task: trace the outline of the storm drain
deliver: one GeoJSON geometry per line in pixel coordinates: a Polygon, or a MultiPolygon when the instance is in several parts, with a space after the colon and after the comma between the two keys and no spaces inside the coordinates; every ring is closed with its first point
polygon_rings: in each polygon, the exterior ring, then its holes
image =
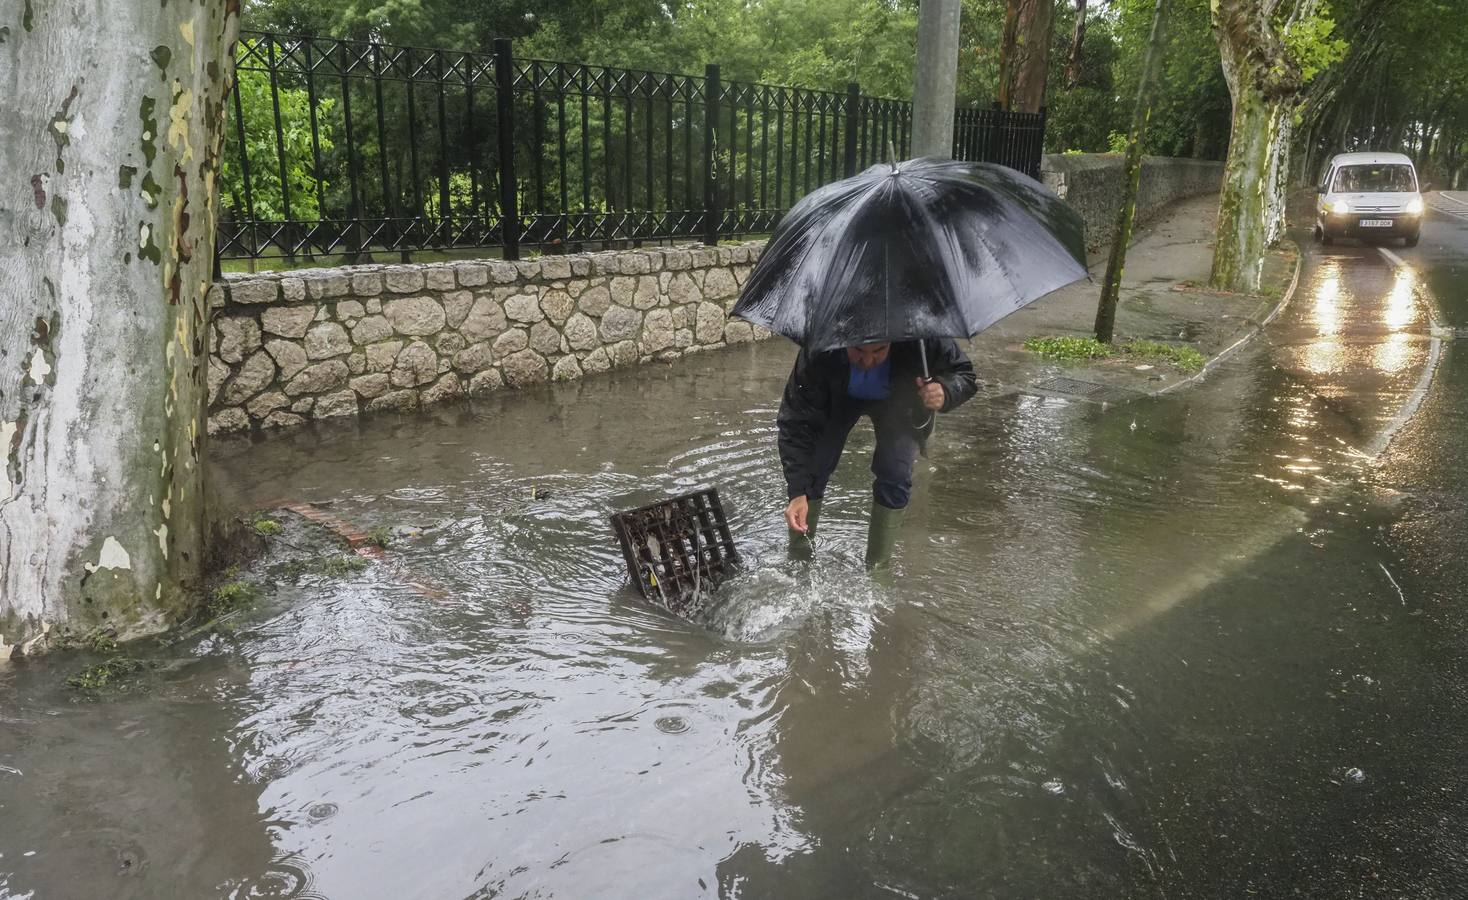
{"type": "Polygon", "coordinates": [[[1036,389],[1053,393],[1059,393],[1086,398],[1090,398],[1107,390],[1105,385],[1080,380],[1062,376],[1057,376],[1036,384],[1036,389]]]}
{"type": "Polygon", "coordinates": [[[1138,392],[1064,376],[1055,376],[1032,385],[1031,390],[1041,394],[1071,397],[1098,403],[1115,404],[1135,399],[1143,395],[1138,392]]]}
{"type": "Polygon", "coordinates": [[[630,578],[645,598],[660,604],[676,615],[686,617],[697,608],[700,601],[738,567],[739,559],[717,491],[710,488],[613,515],[611,523],[620,543],[630,578]]]}

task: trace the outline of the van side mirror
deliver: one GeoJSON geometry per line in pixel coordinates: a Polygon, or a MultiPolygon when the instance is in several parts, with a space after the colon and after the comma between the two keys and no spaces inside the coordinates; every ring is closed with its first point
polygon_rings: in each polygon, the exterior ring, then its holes
{"type": "Polygon", "coordinates": [[[1420,185],[1420,192],[1430,192],[1434,190],[1434,185],[1430,182],[1425,182],[1420,185]]]}
{"type": "Polygon", "coordinates": [[[1322,184],[1321,186],[1317,186],[1316,191],[1317,195],[1323,195],[1326,193],[1326,189],[1322,184]]]}

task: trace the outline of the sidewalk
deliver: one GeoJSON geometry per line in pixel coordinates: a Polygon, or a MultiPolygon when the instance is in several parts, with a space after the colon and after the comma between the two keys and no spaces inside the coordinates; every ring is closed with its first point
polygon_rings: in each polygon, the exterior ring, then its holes
{"type": "MultiPolygon", "coordinates": [[[[1211,292],[1191,287],[1207,283],[1211,264],[1217,195],[1206,195],[1177,202],[1136,238],[1127,257],[1116,327],[1116,342],[1138,339],[1192,347],[1210,363],[1250,338],[1285,300],[1296,270],[1297,248],[1287,242],[1267,258],[1264,275],[1265,295],[1255,296],[1211,292]]],[[[1026,338],[1057,336],[1091,338],[1107,258],[1104,251],[1090,259],[1093,281],[1075,283],[1022,309],[970,341],[967,350],[978,371],[985,394],[997,394],[1020,389],[1067,396],[1088,395],[1086,399],[1115,401],[1141,394],[1157,394],[1182,386],[1198,377],[1167,362],[1121,356],[1095,360],[1051,360],[1023,348],[1026,338]],[[1079,385],[1053,382],[1058,377],[1083,382],[1079,385]]]]}

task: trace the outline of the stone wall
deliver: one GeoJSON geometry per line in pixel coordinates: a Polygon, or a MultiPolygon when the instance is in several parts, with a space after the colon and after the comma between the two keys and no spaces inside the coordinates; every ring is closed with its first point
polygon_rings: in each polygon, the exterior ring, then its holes
{"type": "MultiPolygon", "coordinates": [[[[1115,218],[1124,194],[1125,178],[1124,157],[1110,154],[1044,155],[1042,162],[1042,181],[1080,213],[1086,222],[1086,243],[1091,252],[1101,251],[1111,243],[1115,230],[1115,218]]],[[[1181,158],[1145,157],[1140,181],[1137,209],[1137,224],[1144,224],[1172,201],[1220,190],[1224,163],[1181,158]]]]}
{"type": "Polygon", "coordinates": [[[378,410],[404,411],[456,397],[582,375],[768,337],[768,332],[726,318],[762,244],[715,247],[697,246],[552,256],[515,262],[485,261],[403,265],[370,265],[227,277],[211,291],[209,393],[211,434],[296,425],[312,419],[352,416],[378,410]]]}
{"type": "MultiPolygon", "coordinates": [[[[406,411],[452,398],[592,373],[768,337],[768,332],[726,318],[763,245],[756,242],[712,248],[699,245],[544,257],[514,262],[492,260],[410,265],[369,265],[226,277],[211,290],[209,393],[211,434],[290,426],[312,419],[351,416],[379,410],[406,411]]],[[[1044,156],[1043,181],[1080,212],[1087,223],[1087,244],[1097,250],[1109,243],[1123,187],[1123,158],[1109,155],[1044,156]]],[[[1173,200],[1219,190],[1222,163],[1147,157],[1141,179],[1139,218],[1142,222],[1173,200]]]]}

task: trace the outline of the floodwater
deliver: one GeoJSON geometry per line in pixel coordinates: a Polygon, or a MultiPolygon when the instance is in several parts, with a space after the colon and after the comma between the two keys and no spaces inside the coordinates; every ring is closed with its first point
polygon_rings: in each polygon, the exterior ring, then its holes
{"type": "Polygon", "coordinates": [[[100,701],[76,700],[61,683],[84,659],[54,658],[0,669],[0,897],[653,898],[1460,896],[1468,879],[1464,632],[1468,365],[1454,342],[1433,340],[1430,325],[1468,325],[1468,222],[1437,215],[1401,269],[1369,246],[1311,252],[1296,300],[1267,333],[1192,389],[1111,407],[1018,393],[998,383],[940,425],[912,504],[891,584],[874,584],[861,570],[871,433],[859,431],[834,482],[814,564],[786,561],[772,417],[792,350],[776,342],[474,403],[474,407],[215,445],[244,506],[309,501],[362,528],[396,528],[388,558],[356,573],[271,575],[259,608],[228,633],[135,650],[162,663],[137,690],[100,701]],[[626,585],[608,514],[707,484],[719,487],[748,566],[705,622],[684,623],[648,606],[626,585]]]}

